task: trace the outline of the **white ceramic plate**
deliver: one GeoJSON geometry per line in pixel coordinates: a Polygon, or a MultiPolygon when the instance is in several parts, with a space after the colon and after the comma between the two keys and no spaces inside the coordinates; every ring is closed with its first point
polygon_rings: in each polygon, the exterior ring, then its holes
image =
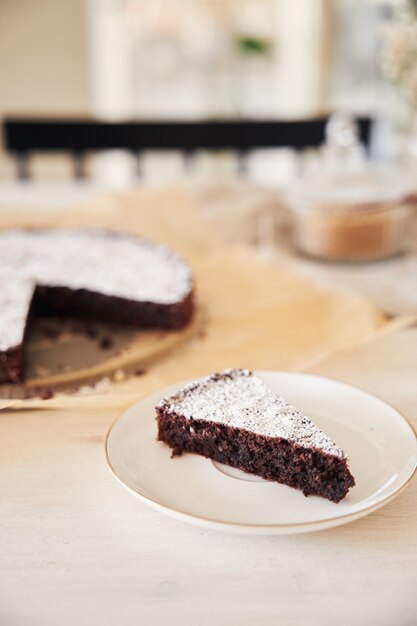
{"type": "Polygon", "coordinates": [[[261,479],[193,454],[186,454],[171,460],[171,448],[156,440],[155,404],[163,397],[182,387],[182,382],[161,390],[134,405],[119,418],[109,431],[106,442],[106,455],[111,470],[124,486],[149,505],[177,518],[208,527],[238,532],[265,534],[287,534],[313,531],[332,527],[360,518],[383,506],[403,490],[416,472],[417,458],[417,441],[415,431],[399,412],[381,400],[355,387],[329,379],[305,374],[282,372],[258,372],[264,381],[308,416],[343,449],[350,459],[350,469],[355,478],[356,484],[343,501],[336,504],[315,496],[306,497],[300,492],[291,488],[261,479]]]}

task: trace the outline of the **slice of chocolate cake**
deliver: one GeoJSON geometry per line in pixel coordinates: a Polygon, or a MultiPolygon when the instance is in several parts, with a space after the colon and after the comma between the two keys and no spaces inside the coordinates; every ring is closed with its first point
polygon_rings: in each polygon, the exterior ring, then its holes
{"type": "Polygon", "coordinates": [[[158,428],[158,440],[165,442],[173,449],[173,456],[188,452],[193,452],[253,474],[302,490],[305,495],[318,495],[335,502],[342,500],[355,482],[347,466],[347,458],[342,450],[310,420],[277,394],[260,378],[248,370],[231,369],[208,376],[201,381],[190,384],[172,396],[161,401],[156,408],[158,428]]]}
{"type": "Polygon", "coordinates": [[[24,379],[23,350],[28,320],[31,315],[46,314],[61,315],[99,321],[124,324],[138,328],[178,329],[188,324],[193,312],[193,283],[190,269],[179,257],[163,246],[132,236],[106,231],[59,229],[15,229],[0,231],[0,382],[20,382],[24,379]]]}

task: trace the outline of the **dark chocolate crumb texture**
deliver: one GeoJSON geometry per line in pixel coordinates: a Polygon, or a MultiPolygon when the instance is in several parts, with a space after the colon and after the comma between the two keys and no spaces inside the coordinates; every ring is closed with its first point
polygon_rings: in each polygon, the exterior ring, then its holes
{"type": "Polygon", "coordinates": [[[179,329],[188,323],[193,313],[193,284],[190,269],[179,257],[164,247],[136,237],[108,231],[57,229],[15,229],[0,231],[0,382],[20,382],[24,379],[23,364],[23,347],[28,320],[31,314],[48,314],[72,316],[89,320],[120,323],[139,328],[179,329]]]}
{"type": "Polygon", "coordinates": [[[230,369],[219,373],[214,373],[200,381],[188,385],[171,397],[161,400],[156,409],[158,429],[158,440],[165,442],[173,449],[173,456],[180,455],[184,452],[193,452],[253,474],[302,490],[305,495],[318,495],[335,502],[341,501],[355,483],[347,464],[347,457],[341,449],[309,419],[276,393],[260,378],[248,370],[230,369]]]}

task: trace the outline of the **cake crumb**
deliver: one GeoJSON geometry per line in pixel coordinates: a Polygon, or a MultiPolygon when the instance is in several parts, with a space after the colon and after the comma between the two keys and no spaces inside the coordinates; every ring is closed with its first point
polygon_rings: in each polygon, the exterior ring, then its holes
{"type": "Polygon", "coordinates": [[[109,349],[113,346],[113,341],[111,337],[107,336],[103,336],[100,340],[99,343],[99,347],[104,350],[109,349]]]}
{"type": "Polygon", "coordinates": [[[44,388],[46,389],[42,389],[39,395],[39,397],[43,400],[48,400],[54,397],[54,392],[49,388],[44,388]]]}

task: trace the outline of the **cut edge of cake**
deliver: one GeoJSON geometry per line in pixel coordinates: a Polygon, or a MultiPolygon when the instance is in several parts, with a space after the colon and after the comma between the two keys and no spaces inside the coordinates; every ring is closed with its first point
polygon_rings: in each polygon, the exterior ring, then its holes
{"type": "MultiPolygon", "coordinates": [[[[4,324],[0,326],[0,384],[24,383],[25,357],[24,350],[29,322],[33,314],[65,316],[100,322],[118,323],[135,328],[152,328],[166,330],[179,330],[187,325],[192,318],[195,309],[193,276],[187,263],[178,255],[167,247],[142,237],[120,232],[100,229],[62,228],[13,228],[0,230],[0,241],[7,244],[0,253],[2,282],[7,280],[8,290],[3,287],[1,300],[4,324]],[[95,240],[104,248],[127,245],[160,258],[159,275],[172,263],[176,266],[171,271],[173,284],[175,281],[175,272],[181,270],[182,283],[177,298],[155,299],[120,293],[119,286],[113,292],[96,290],[87,282],[85,286],[82,279],[77,279],[73,285],[68,279],[71,274],[71,268],[65,268],[62,284],[51,269],[51,280],[40,279],[38,266],[54,268],[54,258],[47,254],[48,242],[55,241],[56,237],[68,238],[68,245],[79,239],[85,245],[94,246],[95,240]],[[30,250],[25,254],[25,240],[30,241],[30,250]],[[31,265],[33,259],[38,269],[34,270],[31,265]],[[39,261],[37,250],[43,251],[39,261]]],[[[130,268],[132,282],[136,285],[140,276],[140,269],[130,268]]],[[[123,265],[117,263],[113,272],[122,274],[123,265]]],[[[51,252],[56,249],[51,243],[51,252]]]]}

